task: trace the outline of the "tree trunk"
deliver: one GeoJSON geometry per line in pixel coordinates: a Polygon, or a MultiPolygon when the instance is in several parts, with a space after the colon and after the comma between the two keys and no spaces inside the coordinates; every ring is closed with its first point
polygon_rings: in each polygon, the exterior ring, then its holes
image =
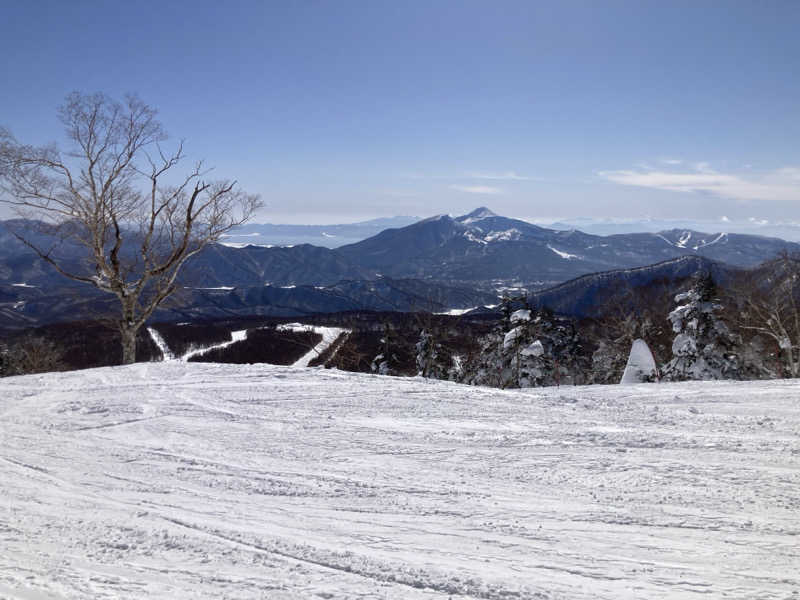
{"type": "Polygon", "coordinates": [[[136,343],[137,329],[123,322],[120,326],[120,331],[122,339],[122,349],[123,351],[122,364],[126,365],[135,363],[136,357],[136,343]]]}
{"type": "Polygon", "coordinates": [[[787,358],[787,362],[789,367],[789,371],[792,378],[797,378],[800,371],[800,360],[795,359],[794,354],[794,347],[791,347],[783,351],[786,353],[787,358]]]}

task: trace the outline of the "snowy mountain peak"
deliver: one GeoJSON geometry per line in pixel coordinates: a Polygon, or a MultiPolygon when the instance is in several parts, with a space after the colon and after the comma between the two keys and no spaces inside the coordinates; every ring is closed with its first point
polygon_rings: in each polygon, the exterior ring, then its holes
{"type": "Polygon", "coordinates": [[[456,220],[462,223],[467,224],[486,218],[499,216],[498,215],[486,207],[480,207],[467,214],[457,218],[456,220]]]}

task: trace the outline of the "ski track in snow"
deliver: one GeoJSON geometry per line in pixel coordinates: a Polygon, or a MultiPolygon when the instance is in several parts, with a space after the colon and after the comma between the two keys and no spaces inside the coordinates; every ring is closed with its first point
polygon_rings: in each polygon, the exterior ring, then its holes
{"type": "Polygon", "coordinates": [[[0,379],[0,598],[96,598],[277,599],[338,598],[460,599],[797,598],[800,581],[800,391],[797,381],[653,384],[504,391],[423,380],[262,365],[227,365],[169,362],[0,379]]]}

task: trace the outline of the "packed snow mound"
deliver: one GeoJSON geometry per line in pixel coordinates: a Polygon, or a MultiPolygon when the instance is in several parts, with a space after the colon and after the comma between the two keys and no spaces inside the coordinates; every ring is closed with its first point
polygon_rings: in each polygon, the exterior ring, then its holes
{"type": "Polygon", "coordinates": [[[516,391],[461,386],[445,382],[261,365],[169,362],[0,379],[0,598],[82,598],[275,599],[343,598],[500,600],[670,598],[789,598],[800,586],[797,540],[800,533],[800,400],[796,381],[716,382],[554,388],[516,391]]]}
{"type": "Polygon", "coordinates": [[[633,343],[627,363],[620,382],[622,384],[640,383],[653,380],[657,372],[657,367],[653,356],[646,342],[641,339],[636,339],[633,343]]]}

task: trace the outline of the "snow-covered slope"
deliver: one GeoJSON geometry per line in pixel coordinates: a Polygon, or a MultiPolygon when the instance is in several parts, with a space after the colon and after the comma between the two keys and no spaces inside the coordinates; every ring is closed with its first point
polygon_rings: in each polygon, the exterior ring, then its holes
{"type": "Polygon", "coordinates": [[[0,598],[479,598],[484,599],[569,598],[790,598],[800,585],[800,389],[797,382],[661,384],[513,391],[464,387],[447,383],[285,367],[198,364],[174,362],[0,379],[0,598]]]}

